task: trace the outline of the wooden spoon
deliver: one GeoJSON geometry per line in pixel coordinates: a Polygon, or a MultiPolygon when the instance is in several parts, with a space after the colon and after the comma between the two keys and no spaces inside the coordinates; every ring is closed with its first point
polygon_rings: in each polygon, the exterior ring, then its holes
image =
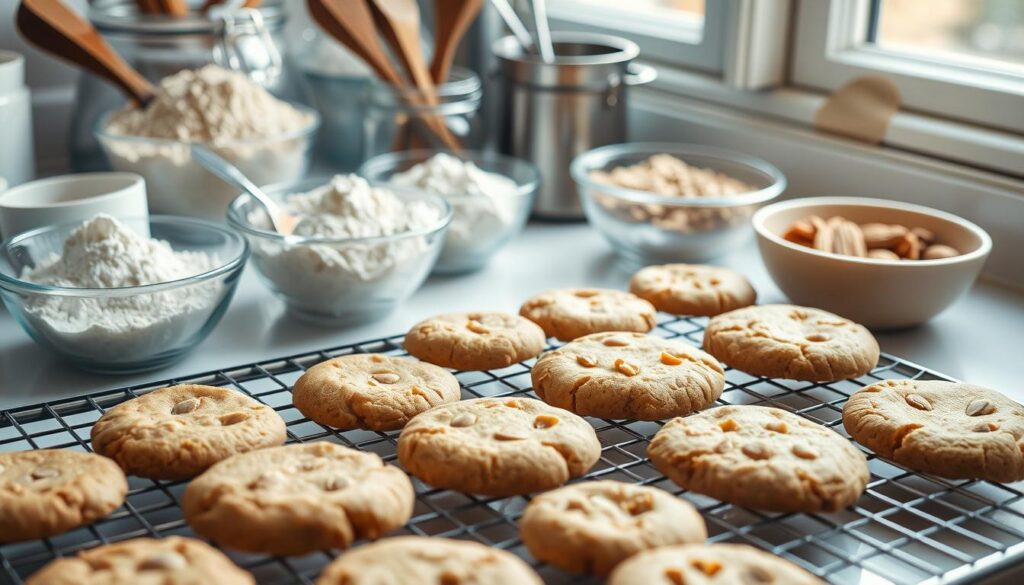
{"type": "Polygon", "coordinates": [[[441,84],[447,81],[456,50],[469,27],[481,10],[484,0],[435,0],[435,49],[430,69],[433,80],[436,84],[441,84]]]}
{"type": "Polygon", "coordinates": [[[143,107],[149,103],[155,94],[154,86],[119,57],[117,53],[106,43],[92,25],[80,17],[60,0],[23,0],[17,12],[17,25],[22,35],[39,48],[78,65],[112,82],[143,107]]]}
{"type": "Polygon", "coordinates": [[[373,16],[367,0],[307,0],[309,11],[314,20],[327,32],[351,50],[371,67],[379,77],[396,86],[404,85],[404,81],[389,60],[376,35],[373,16]]]}

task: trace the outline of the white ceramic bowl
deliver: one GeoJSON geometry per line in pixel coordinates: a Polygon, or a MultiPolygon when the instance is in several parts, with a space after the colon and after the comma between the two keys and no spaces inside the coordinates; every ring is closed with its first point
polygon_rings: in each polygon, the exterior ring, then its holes
{"type": "Polygon", "coordinates": [[[782,291],[796,304],[826,309],[875,329],[895,329],[924,323],[948,307],[969,290],[982,268],[992,246],[990,236],[977,225],[951,214],[921,206],[871,198],[820,197],[785,201],[766,206],[754,215],[753,222],[760,251],[769,273],[782,291]],[[858,223],[879,222],[925,228],[934,232],[938,241],[960,250],[961,256],[937,260],[897,261],[850,257],[826,253],[786,241],[782,235],[792,223],[809,215],[824,217],[839,216],[858,223]]]}
{"type": "Polygon", "coordinates": [[[121,218],[128,217],[137,218],[146,217],[148,213],[145,181],[141,176],[131,173],[85,173],[67,175],[32,181],[9,189],[0,193],[0,233],[6,239],[33,229],[47,226],[87,220],[99,213],[104,213],[121,218]]]}

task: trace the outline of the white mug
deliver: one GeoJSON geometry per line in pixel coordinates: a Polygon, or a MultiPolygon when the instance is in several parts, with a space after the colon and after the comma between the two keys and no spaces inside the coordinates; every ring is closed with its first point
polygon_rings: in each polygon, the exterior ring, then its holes
{"type": "Polygon", "coordinates": [[[85,173],[60,176],[28,182],[0,193],[0,233],[5,239],[36,228],[63,223],[88,220],[100,212],[116,217],[148,217],[148,209],[145,182],[141,176],[131,173],[85,173]]]}

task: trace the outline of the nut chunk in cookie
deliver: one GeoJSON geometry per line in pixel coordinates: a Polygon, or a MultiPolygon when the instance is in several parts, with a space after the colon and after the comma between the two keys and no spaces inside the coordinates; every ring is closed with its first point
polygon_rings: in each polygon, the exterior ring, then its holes
{"type": "Polygon", "coordinates": [[[581,415],[613,419],[658,420],[689,414],[709,406],[721,395],[725,381],[723,368],[716,359],[682,341],[635,333],[616,332],[593,334],[579,338],[541,356],[531,372],[534,391],[548,403],[581,415]]]}
{"type": "Polygon", "coordinates": [[[464,492],[495,496],[518,495],[556,487],[575,477],[581,476],[597,462],[601,447],[594,430],[586,421],[574,414],[533,399],[518,398],[480,398],[436,407],[416,417],[405,426],[399,438],[398,453],[401,463],[409,472],[430,485],[464,492]]]}
{"type": "Polygon", "coordinates": [[[235,456],[215,465],[187,486],[182,503],[185,519],[195,532],[225,546],[250,552],[281,555],[300,555],[323,549],[348,547],[358,538],[374,539],[405,524],[411,516],[414,502],[414,490],[406,474],[396,467],[384,463],[378,455],[324,442],[317,442],[264,449],[235,456]]]}
{"type": "Polygon", "coordinates": [[[503,368],[536,356],[543,350],[546,340],[543,330],[528,319],[507,313],[493,312],[472,312],[441,315],[427,319],[415,325],[405,336],[404,346],[410,354],[422,360],[439,366],[462,370],[483,370],[503,368]]]}
{"type": "Polygon", "coordinates": [[[127,481],[121,469],[111,460],[94,454],[63,450],[42,450],[0,453],[0,543],[50,537],[92,522],[108,515],[123,504],[128,488],[127,481]]]}
{"type": "Polygon", "coordinates": [[[1014,482],[1024,480],[1024,406],[993,390],[960,382],[904,380],[887,380],[866,387],[851,396],[843,408],[843,424],[853,439],[881,456],[915,470],[953,479],[981,479],[997,482],[1014,482]]]}
{"type": "Polygon", "coordinates": [[[630,283],[630,292],[652,303],[658,310],[679,315],[712,316],[755,304],[757,294],[747,279],[735,271],[713,266],[685,264],[670,264],[644,267],[633,276],[630,283]]]}
{"type": "Polygon", "coordinates": [[[849,506],[859,498],[870,479],[866,457],[853,443],[831,429],[781,409],[746,405],[715,407],[696,415],[671,420],[653,438],[647,450],[648,455],[658,469],[679,486],[726,502],[761,510],[781,512],[832,512],[849,506]]]}
{"type": "Polygon", "coordinates": [[[791,562],[748,545],[723,543],[719,544],[690,544],[664,547],[644,552],[632,557],[617,567],[608,580],[608,585],[679,585],[717,583],[723,584],[780,585],[825,585],[822,581],[791,562]]]}
{"type": "Polygon", "coordinates": [[[282,444],[286,437],[285,422],[273,409],[240,392],[224,388],[198,385],[179,385],[160,389],[127,401],[109,410],[96,422],[91,431],[92,445],[96,452],[115,460],[127,474],[153,479],[179,480],[192,478],[216,463],[235,454],[282,444]]]}
{"type": "Polygon", "coordinates": [[[763,305],[739,309],[711,318],[705,330],[703,344],[705,350],[729,366],[750,374],[767,377],[809,381],[836,381],[865,375],[877,365],[880,353],[877,341],[865,327],[831,313],[817,309],[787,305],[763,305]]]}
{"type": "Polygon", "coordinates": [[[656,325],[656,310],[652,304],[628,292],[609,289],[589,289],[556,289],[545,292],[526,301],[520,308],[520,314],[541,326],[547,335],[563,341],[569,341],[589,334],[608,331],[620,331],[646,333],[656,325]]]}

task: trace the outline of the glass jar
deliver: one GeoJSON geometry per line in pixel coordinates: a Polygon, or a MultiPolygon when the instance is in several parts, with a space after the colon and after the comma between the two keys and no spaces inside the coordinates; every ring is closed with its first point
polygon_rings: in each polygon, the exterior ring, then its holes
{"type": "MultiPolygon", "coordinates": [[[[180,17],[140,13],[134,0],[94,0],[86,15],[104,38],[124,60],[155,84],[165,77],[185,69],[195,69],[211,63],[243,71],[278,97],[287,101],[306,103],[299,77],[286,56],[283,30],[286,20],[285,0],[265,0],[258,11],[242,11],[227,19],[213,20],[196,12],[180,17]]],[[[69,143],[71,167],[78,172],[108,169],[108,164],[92,132],[102,114],[125,103],[126,97],[107,81],[84,72],[80,77],[72,117],[69,143]]]]}
{"type": "Polygon", "coordinates": [[[368,91],[363,140],[364,160],[387,152],[423,148],[447,148],[430,127],[441,121],[462,147],[468,149],[478,149],[481,145],[481,117],[479,113],[482,95],[482,87],[479,77],[468,69],[452,68],[449,81],[436,87],[435,105],[430,105],[425,95],[414,89],[400,88],[381,82],[373,83],[368,91]]]}

